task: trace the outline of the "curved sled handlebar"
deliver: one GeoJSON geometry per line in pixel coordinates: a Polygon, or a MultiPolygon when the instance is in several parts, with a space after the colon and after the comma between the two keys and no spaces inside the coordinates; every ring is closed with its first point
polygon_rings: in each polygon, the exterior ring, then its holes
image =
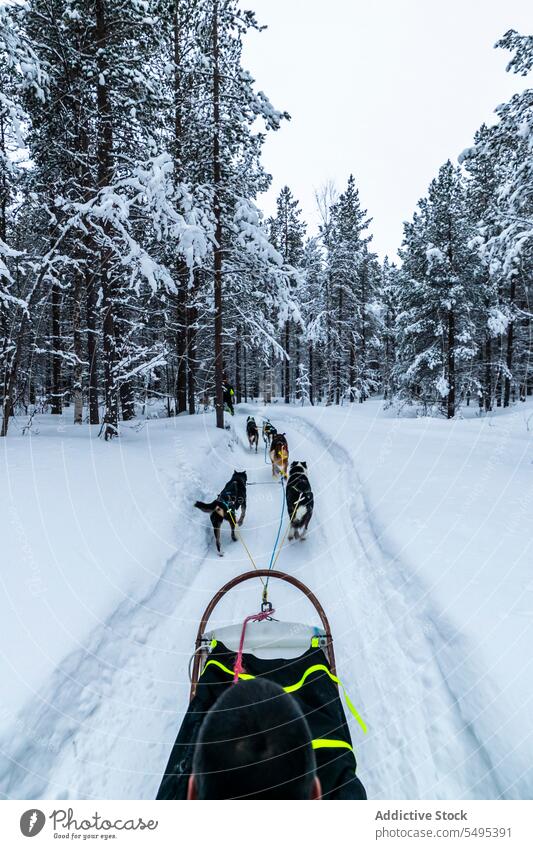
{"type": "Polygon", "coordinates": [[[279,579],[291,584],[303,593],[313,605],[319,616],[327,639],[326,648],[328,660],[332,673],[336,674],[335,658],[329,622],[322,606],[312,591],[301,581],[283,572],[266,569],[259,569],[244,573],[227,582],[212,598],[204,612],[198,630],[194,650],[191,682],[190,701],[194,697],[201,671],[201,666],[205,654],[202,650],[202,639],[208,622],[214,609],[225,595],[236,586],[246,581],[257,578],[267,577],[279,579]]]}

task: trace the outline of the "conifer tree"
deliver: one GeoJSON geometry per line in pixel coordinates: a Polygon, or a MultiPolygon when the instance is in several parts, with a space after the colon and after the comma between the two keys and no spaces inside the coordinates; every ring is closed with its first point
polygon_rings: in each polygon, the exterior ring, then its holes
{"type": "MultiPolygon", "coordinates": [[[[296,274],[302,265],[304,254],[304,236],[306,227],[301,218],[302,214],[297,199],[293,196],[289,186],[284,186],[277,200],[276,216],[270,220],[270,234],[272,242],[282,257],[286,269],[293,276],[292,287],[293,291],[296,284],[296,274]]],[[[281,381],[283,398],[286,404],[290,403],[293,387],[293,383],[298,373],[299,349],[299,324],[298,320],[299,316],[287,315],[285,321],[284,331],[282,343],[285,355],[281,381]]]]}
{"type": "Polygon", "coordinates": [[[430,185],[427,199],[422,200],[411,224],[406,224],[402,256],[402,283],[397,324],[397,359],[395,377],[401,396],[410,401],[417,401],[426,406],[439,405],[448,418],[453,418],[460,404],[470,392],[478,390],[478,382],[470,367],[477,350],[474,321],[478,295],[471,282],[475,266],[475,254],[470,244],[472,229],[469,219],[464,181],[459,170],[448,161],[440,170],[438,176],[430,185]]]}

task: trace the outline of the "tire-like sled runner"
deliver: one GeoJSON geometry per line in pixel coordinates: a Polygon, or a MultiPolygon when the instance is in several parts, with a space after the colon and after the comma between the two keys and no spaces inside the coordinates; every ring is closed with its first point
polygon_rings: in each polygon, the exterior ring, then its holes
{"type": "Polygon", "coordinates": [[[366,726],[336,675],[333,641],[327,617],[319,601],[309,588],[299,580],[282,572],[265,569],[257,569],[232,579],[219,590],[207,606],[198,629],[194,654],[192,658],[190,703],[172,751],[158,794],[157,799],[186,799],[195,746],[203,720],[220,696],[235,683],[261,677],[274,682],[297,701],[309,725],[323,799],[366,799],[366,793],[356,774],[356,760],[340,694],[344,697],[347,706],[365,733],[366,726]],[[322,627],[280,621],[274,618],[275,611],[264,594],[260,612],[246,618],[242,624],[208,628],[209,621],[216,607],[228,592],[244,582],[257,578],[280,580],[290,584],[306,596],[318,614],[322,627]]]}

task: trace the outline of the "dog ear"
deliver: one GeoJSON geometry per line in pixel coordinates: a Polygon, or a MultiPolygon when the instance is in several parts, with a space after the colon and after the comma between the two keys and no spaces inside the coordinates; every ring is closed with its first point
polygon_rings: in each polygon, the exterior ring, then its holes
{"type": "Polygon", "coordinates": [[[307,462],[305,461],[301,461],[301,465],[305,468],[307,469],[307,462]]]}

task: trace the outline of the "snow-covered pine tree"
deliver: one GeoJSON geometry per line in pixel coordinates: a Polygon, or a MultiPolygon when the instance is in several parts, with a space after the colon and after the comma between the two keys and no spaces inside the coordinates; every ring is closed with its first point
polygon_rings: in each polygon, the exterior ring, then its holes
{"type": "Polygon", "coordinates": [[[342,398],[351,401],[365,399],[374,387],[368,373],[367,353],[368,309],[374,281],[372,264],[375,258],[367,249],[371,236],[364,235],[371,221],[367,216],[367,211],[361,208],[358,190],[353,175],[350,175],[346,189],[331,208],[331,230],[328,235],[327,272],[329,283],[329,322],[332,344],[329,356],[333,366],[335,403],[340,405],[342,398]]]}
{"type": "Polygon", "coordinates": [[[501,385],[505,369],[503,354],[504,338],[508,322],[503,301],[504,295],[503,281],[495,263],[491,261],[489,245],[500,230],[497,196],[500,176],[500,169],[494,156],[487,153],[486,148],[495,129],[483,125],[475,134],[475,146],[463,152],[459,160],[464,165],[469,178],[466,185],[469,213],[475,230],[472,240],[478,254],[472,281],[477,291],[475,318],[478,355],[472,369],[476,373],[479,386],[479,406],[488,413],[493,407],[497,387],[501,385]]]}
{"type": "MultiPolygon", "coordinates": [[[[331,267],[329,262],[325,262],[324,269],[324,287],[323,308],[325,312],[323,320],[325,329],[324,359],[326,403],[331,404],[334,398],[334,366],[331,355],[333,342],[331,301],[332,293],[331,267]]],[[[328,181],[315,192],[315,198],[320,221],[319,228],[319,238],[327,258],[331,252],[334,236],[333,217],[332,212],[338,198],[338,191],[333,181],[328,181]]]]}
{"type": "Polygon", "coordinates": [[[307,347],[308,357],[307,365],[308,389],[309,400],[311,404],[322,398],[327,389],[328,383],[327,354],[328,327],[327,320],[328,313],[327,294],[327,279],[325,271],[323,252],[318,238],[311,238],[305,243],[302,267],[303,289],[303,294],[300,301],[300,308],[303,325],[303,339],[307,347]]]}
{"type": "Polygon", "coordinates": [[[21,396],[27,393],[33,399],[34,387],[28,370],[24,366],[31,344],[31,318],[40,293],[41,284],[50,266],[47,257],[39,264],[35,255],[34,220],[36,204],[28,188],[27,171],[27,137],[30,121],[24,106],[24,100],[31,95],[34,99],[44,100],[48,82],[48,78],[26,35],[24,26],[26,10],[23,5],[4,6],[0,7],[0,330],[0,387],[2,398],[2,417],[0,436],[7,436],[10,419],[21,396]]]}
{"type": "MultiPolygon", "coordinates": [[[[499,322],[504,339],[503,362],[504,384],[497,387],[497,403],[507,407],[514,397],[524,398],[533,391],[531,375],[531,352],[533,348],[532,310],[533,246],[533,89],[527,88],[496,109],[499,121],[491,131],[478,141],[476,147],[484,157],[494,160],[498,178],[494,215],[496,232],[491,232],[486,245],[488,260],[499,278],[500,294],[499,322]]],[[[496,45],[514,53],[507,69],[524,76],[533,69],[533,37],[521,35],[511,29],[496,45]]]]}
{"type": "Polygon", "coordinates": [[[397,358],[394,374],[401,398],[427,406],[437,405],[451,419],[468,393],[479,390],[478,380],[472,372],[472,362],[477,350],[474,319],[479,294],[473,283],[476,255],[470,243],[473,233],[468,210],[465,185],[460,170],[449,161],[440,168],[438,176],[430,185],[427,199],[421,201],[412,223],[406,224],[401,254],[403,261],[396,336],[397,358]]]}
{"type": "MultiPolygon", "coordinates": [[[[298,281],[298,275],[304,259],[304,238],[306,226],[302,219],[302,215],[298,200],[294,197],[289,187],[285,185],[277,198],[276,215],[270,219],[270,239],[282,257],[285,268],[292,280],[291,293],[293,294],[298,281]]],[[[282,340],[282,345],[285,352],[281,376],[281,393],[286,404],[290,403],[294,388],[294,381],[297,375],[300,356],[300,344],[301,326],[298,314],[286,315],[282,340]]]]}
{"type": "Polygon", "coordinates": [[[47,285],[61,294],[60,300],[52,298],[52,344],[58,340],[57,326],[65,340],[60,352],[45,342],[41,349],[53,348],[54,363],[60,356],[64,367],[63,394],[68,395],[68,383],[74,383],[75,421],[81,421],[82,367],[88,366],[89,411],[92,423],[98,421],[97,346],[102,342],[106,400],[105,435],[116,434],[120,405],[123,418],[132,417],[135,383],[163,357],[163,340],[147,330],[151,321],[144,308],[147,302],[153,310],[155,301],[142,293],[177,291],[171,263],[167,263],[168,244],[173,246],[172,260],[184,256],[191,270],[206,253],[212,227],[183,184],[175,185],[170,147],[173,127],[166,119],[172,106],[172,89],[163,59],[166,48],[159,3],[139,5],[128,0],[121,4],[121,15],[108,18],[109,6],[104,2],[91,6],[73,0],[52,6],[33,0],[26,9],[24,28],[35,43],[48,73],[50,94],[45,104],[34,98],[27,104],[33,123],[30,137],[31,179],[44,220],[38,231],[43,244],[59,232],[61,249],[48,250],[47,285]],[[87,357],[82,359],[82,317],[86,301],[87,357]],[[98,318],[105,327],[100,337],[98,318]]]}
{"type": "Polygon", "coordinates": [[[377,285],[376,306],[375,318],[379,326],[377,334],[379,342],[379,383],[382,388],[384,400],[389,402],[394,395],[396,390],[394,378],[394,368],[396,356],[396,338],[395,331],[400,292],[401,276],[399,269],[386,256],[381,267],[379,281],[377,285]]]}
{"type": "MultiPolygon", "coordinates": [[[[261,167],[260,156],[264,135],[254,127],[259,118],[268,131],[277,129],[284,115],[273,108],[264,93],[255,91],[253,78],[242,68],[242,41],[247,31],[258,26],[253,13],[240,10],[237,0],[199,0],[204,22],[198,29],[204,57],[205,100],[208,109],[205,131],[207,157],[209,172],[205,186],[210,197],[214,232],[212,277],[212,304],[214,331],[214,380],[217,427],[224,427],[222,389],[226,364],[224,360],[224,319],[232,300],[231,283],[237,268],[245,267],[255,253],[253,263],[262,262],[265,275],[269,275],[279,259],[268,245],[252,200],[268,186],[269,178],[261,167]],[[240,251],[244,263],[236,262],[236,252],[240,251]]],[[[231,352],[235,351],[233,338],[231,352]]]]}

